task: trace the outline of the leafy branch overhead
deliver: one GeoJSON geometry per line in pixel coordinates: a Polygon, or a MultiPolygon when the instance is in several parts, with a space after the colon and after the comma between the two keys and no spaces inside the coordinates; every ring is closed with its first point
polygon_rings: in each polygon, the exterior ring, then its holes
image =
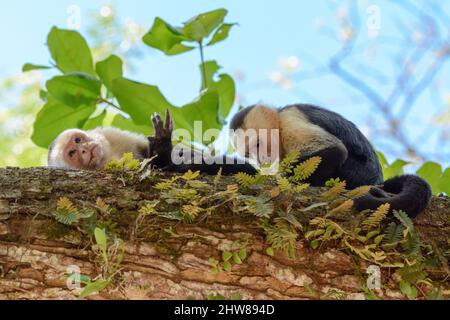
{"type": "Polygon", "coordinates": [[[60,73],[47,81],[45,87],[41,92],[41,97],[45,103],[35,120],[32,141],[42,147],[46,147],[63,131],[71,128],[90,129],[103,125],[107,115],[111,114],[111,126],[148,135],[152,134],[149,116],[155,112],[164,113],[168,108],[174,116],[176,127],[186,129],[193,133],[194,121],[201,121],[204,129],[221,129],[235,101],[235,82],[228,74],[218,74],[221,68],[216,61],[204,61],[204,47],[212,46],[225,40],[234,24],[224,23],[227,12],[224,8],[193,17],[180,28],[173,27],[162,19],[156,18],[153,26],[143,39],[144,43],[169,55],[181,54],[199,48],[201,60],[200,68],[202,81],[199,96],[193,101],[182,106],[172,105],[157,86],[134,81],[124,77],[124,68],[122,59],[114,54],[104,60],[96,62],[88,44],[81,34],[76,31],[53,27],[48,36],[47,43],[52,61],[52,66],[37,65],[28,63],[23,66],[23,72],[56,68],[60,73]]]}

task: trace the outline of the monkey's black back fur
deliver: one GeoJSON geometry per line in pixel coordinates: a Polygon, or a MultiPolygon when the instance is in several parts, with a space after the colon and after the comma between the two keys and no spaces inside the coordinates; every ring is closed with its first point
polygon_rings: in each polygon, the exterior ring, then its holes
{"type": "Polygon", "coordinates": [[[400,210],[404,211],[411,217],[415,217],[426,208],[432,197],[431,188],[427,182],[418,176],[412,175],[404,175],[392,178],[383,183],[382,169],[378,158],[372,146],[366,138],[354,124],[336,113],[316,106],[301,104],[284,107],[283,109],[297,107],[307,118],[312,123],[319,126],[342,141],[348,151],[348,158],[338,170],[335,177],[330,176],[329,178],[334,178],[338,177],[347,182],[347,186],[351,189],[365,185],[380,185],[371,189],[370,193],[365,196],[355,200],[355,208],[359,211],[368,209],[375,210],[381,205],[387,203],[391,204],[390,210],[400,210]]]}
{"type": "Polygon", "coordinates": [[[319,126],[326,131],[339,139],[344,144],[348,151],[348,157],[338,172],[338,177],[347,182],[347,187],[353,189],[359,186],[366,185],[377,185],[383,183],[382,169],[377,156],[371,145],[367,139],[354,124],[340,115],[334,112],[315,106],[303,104],[288,106],[281,110],[294,107],[299,109],[308,119],[312,123],[319,126]]]}

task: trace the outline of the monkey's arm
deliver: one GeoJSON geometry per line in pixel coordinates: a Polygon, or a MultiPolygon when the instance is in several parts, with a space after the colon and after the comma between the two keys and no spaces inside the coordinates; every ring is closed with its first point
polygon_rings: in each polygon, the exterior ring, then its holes
{"type": "MultiPolygon", "coordinates": [[[[241,172],[253,175],[257,173],[257,170],[247,162],[241,164],[238,159],[225,156],[219,156],[212,159],[206,163],[202,155],[200,155],[201,163],[196,164],[191,161],[181,164],[175,164],[172,159],[173,153],[180,152],[172,143],[173,121],[168,110],[166,113],[166,122],[164,123],[160,115],[156,114],[151,118],[154,129],[154,136],[149,138],[149,158],[155,157],[152,163],[155,167],[159,168],[165,171],[184,173],[190,170],[212,175],[218,174],[221,169],[224,175],[236,174],[241,172]]],[[[196,151],[191,151],[187,157],[192,160],[196,151]]],[[[182,157],[183,155],[178,155],[182,157]]]]}
{"type": "Polygon", "coordinates": [[[310,178],[305,181],[313,186],[322,187],[331,178],[339,178],[339,171],[342,166],[347,158],[347,153],[341,147],[335,146],[332,146],[325,148],[307,155],[302,155],[298,162],[301,163],[313,157],[319,156],[322,160],[318,168],[310,178]]]}

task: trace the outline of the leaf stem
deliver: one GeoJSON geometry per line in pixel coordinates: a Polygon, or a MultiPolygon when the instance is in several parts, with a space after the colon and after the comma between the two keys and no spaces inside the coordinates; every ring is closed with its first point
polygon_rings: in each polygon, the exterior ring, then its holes
{"type": "Polygon", "coordinates": [[[204,55],[204,51],[203,42],[201,41],[199,41],[199,46],[201,59],[202,73],[203,73],[202,90],[207,88],[208,86],[206,74],[206,69],[204,55]]]}
{"type": "Polygon", "coordinates": [[[108,100],[103,98],[102,97],[99,101],[99,103],[104,103],[118,110],[122,111],[122,109],[120,107],[108,100]]]}

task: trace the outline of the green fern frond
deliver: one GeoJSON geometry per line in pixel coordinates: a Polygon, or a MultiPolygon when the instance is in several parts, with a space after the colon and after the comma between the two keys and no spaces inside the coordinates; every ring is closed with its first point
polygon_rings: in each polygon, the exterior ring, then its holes
{"type": "Polygon", "coordinates": [[[200,171],[193,172],[190,170],[182,176],[181,175],[181,179],[182,179],[186,181],[191,181],[197,179],[200,175],[200,171]]]}
{"type": "Polygon", "coordinates": [[[322,232],[313,232],[307,235],[311,238],[312,235],[316,236],[317,234],[321,234],[321,236],[318,240],[322,241],[338,239],[345,235],[347,232],[337,223],[329,219],[320,217],[316,217],[310,221],[310,225],[316,227],[316,230],[325,230],[322,236],[322,232]]]}
{"type": "Polygon", "coordinates": [[[337,183],[341,182],[340,178],[332,178],[326,182],[325,185],[325,186],[330,188],[334,187],[337,183]]]}
{"type": "Polygon", "coordinates": [[[319,166],[322,161],[321,157],[312,157],[299,165],[295,168],[294,169],[294,174],[291,178],[292,181],[296,182],[303,181],[311,177],[315,172],[319,166]]]}
{"type": "Polygon", "coordinates": [[[158,212],[158,216],[166,219],[178,221],[183,221],[183,217],[184,218],[181,212],[179,211],[172,211],[168,212],[158,212]]]}
{"type": "Polygon", "coordinates": [[[350,199],[345,201],[344,202],[335,208],[330,211],[329,214],[330,215],[338,214],[342,214],[350,212],[353,208],[354,204],[354,201],[350,199]]]}
{"type": "Polygon", "coordinates": [[[370,186],[362,186],[348,192],[345,196],[351,199],[355,199],[360,198],[368,194],[372,187],[370,186]]]}
{"type": "Polygon", "coordinates": [[[65,225],[70,226],[79,221],[78,215],[74,212],[65,212],[57,211],[54,215],[55,219],[60,223],[65,225]]]}
{"type": "Polygon", "coordinates": [[[271,248],[278,250],[282,250],[287,255],[291,258],[295,258],[295,243],[297,239],[298,235],[293,225],[284,219],[276,218],[273,225],[266,219],[261,221],[261,226],[264,230],[266,235],[267,241],[271,248]]]}
{"type": "Polygon", "coordinates": [[[255,216],[263,218],[269,218],[273,213],[274,209],[274,205],[270,198],[264,195],[256,197],[252,196],[241,196],[241,198],[245,203],[245,207],[243,207],[243,210],[255,215],[255,216]]]}
{"type": "Polygon", "coordinates": [[[161,191],[165,190],[169,190],[173,187],[173,183],[169,181],[165,181],[167,182],[161,182],[155,185],[154,188],[161,191]]]}
{"type": "Polygon", "coordinates": [[[134,159],[134,157],[133,153],[125,153],[120,160],[113,160],[106,164],[105,166],[105,170],[110,171],[116,171],[125,170],[136,171],[140,169],[141,164],[139,160],[134,159]]]}
{"type": "Polygon", "coordinates": [[[248,188],[253,185],[255,184],[255,178],[252,176],[248,174],[244,173],[241,172],[241,173],[236,174],[235,177],[236,180],[239,185],[244,188],[248,188]]]}
{"type": "Polygon", "coordinates": [[[189,180],[188,182],[187,180],[187,185],[192,188],[194,189],[201,190],[211,190],[211,186],[208,184],[202,181],[198,180],[189,180]]]}
{"type": "Polygon", "coordinates": [[[396,273],[401,276],[402,280],[407,282],[410,283],[415,283],[419,281],[424,280],[427,276],[427,274],[422,263],[416,263],[410,266],[405,266],[397,270],[396,273]]]}
{"type": "Polygon", "coordinates": [[[408,233],[406,237],[406,241],[402,242],[402,247],[405,255],[408,256],[415,257],[419,257],[421,254],[420,248],[421,246],[421,241],[417,233],[413,232],[414,233],[408,233]]]}
{"type": "Polygon", "coordinates": [[[110,207],[104,200],[99,197],[96,201],[96,207],[101,211],[107,214],[109,214],[111,212],[111,208],[110,207]]]}
{"type": "Polygon", "coordinates": [[[125,169],[134,171],[139,169],[140,167],[140,161],[139,161],[135,159],[133,153],[128,153],[124,154],[122,159],[121,160],[125,169]]]}
{"type": "Polygon", "coordinates": [[[379,227],[382,221],[386,217],[389,212],[390,208],[390,204],[386,203],[378,207],[378,209],[367,219],[363,222],[363,225],[368,228],[375,228],[379,227]]]}
{"type": "Polygon", "coordinates": [[[71,200],[66,197],[61,197],[57,202],[57,210],[68,210],[66,211],[76,212],[77,210],[74,204],[73,204],[71,200]]]}
{"type": "Polygon", "coordinates": [[[290,192],[293,190],[293,186],[289,180],[289,179],[285,177],[281,177],[277,179],[278,188],[279,187],[281,192],[290,192]]]}
{"type": "Polygon", "coordinates": [[[294,188],[294,192],[297,193],[301,193],[306,190],[310,187],[310,184],[304,183],[306,184],[302,184],[298,185],[294,188]]]}
{"type": "Polygon", "coordinates": [[[58,200],[56,210],[53,214],[56,220],[61,223],[68,226],[73,225],[73,224],[78,222],[80,218],[78,213],[78,209],[75,206],[68,198],[64,197],[63,197],[58,200]]]}
{"type": "Polygon", "coordinates": [[[182,208],[182,213],[184,222],[187,223],[193,223],[200,213],[204,211],[204,209],[194,205],[184,205],[182,208]]]}
{"type": "Polygon", "coordinates": [[[155,205],[157,205],[154,203],[147,203],[147,204],[139,209],[139,213],[144,216],[147,216],[152,215],[156,213],[155,205]]]}
{"type": "Polygon", "coordinates": [[[323,196],[327,199],[333,199],[339,196],[345,191],[346,187],[346,181],[339,181],[341,182],[337,182],[332,188],[325,192],[324,192],[323,196]]]}
{"type": "Polygon", "coordinates": [[[384,234],[383,244],[393,246],[391,245],[395,245],[402,240],[403,236],[404,226],[402,225],[397,225],[397,224],[393,222],[388,225],[384,234]]]}
{"type": "Polygon", "coordinates": [[[408,232],[414,232],[414,226],[412,221],[409,217],[405,212],[401,211],[394,210],[393,214],[401,223],[406,229],[405,232],[406,230],[405,237],[408,232]]]}
{"type": "Polygon", "coordinates": [[[218,173],[215,177],[213,181],[215,187],[217,187],[219,184],[222,178],[222,174],[223,170],[221,167],[218,173]]]}
{"type": "Polygon", "coordinates": [[[279,166],[279,173],[282,174],[288,174],[286,175],[292,174],[293,170],[293,166],[297,163],[300,157],[300,151],[297,150],[290,153],[286,156],[284,158],[281,162],[279,166]]]}

